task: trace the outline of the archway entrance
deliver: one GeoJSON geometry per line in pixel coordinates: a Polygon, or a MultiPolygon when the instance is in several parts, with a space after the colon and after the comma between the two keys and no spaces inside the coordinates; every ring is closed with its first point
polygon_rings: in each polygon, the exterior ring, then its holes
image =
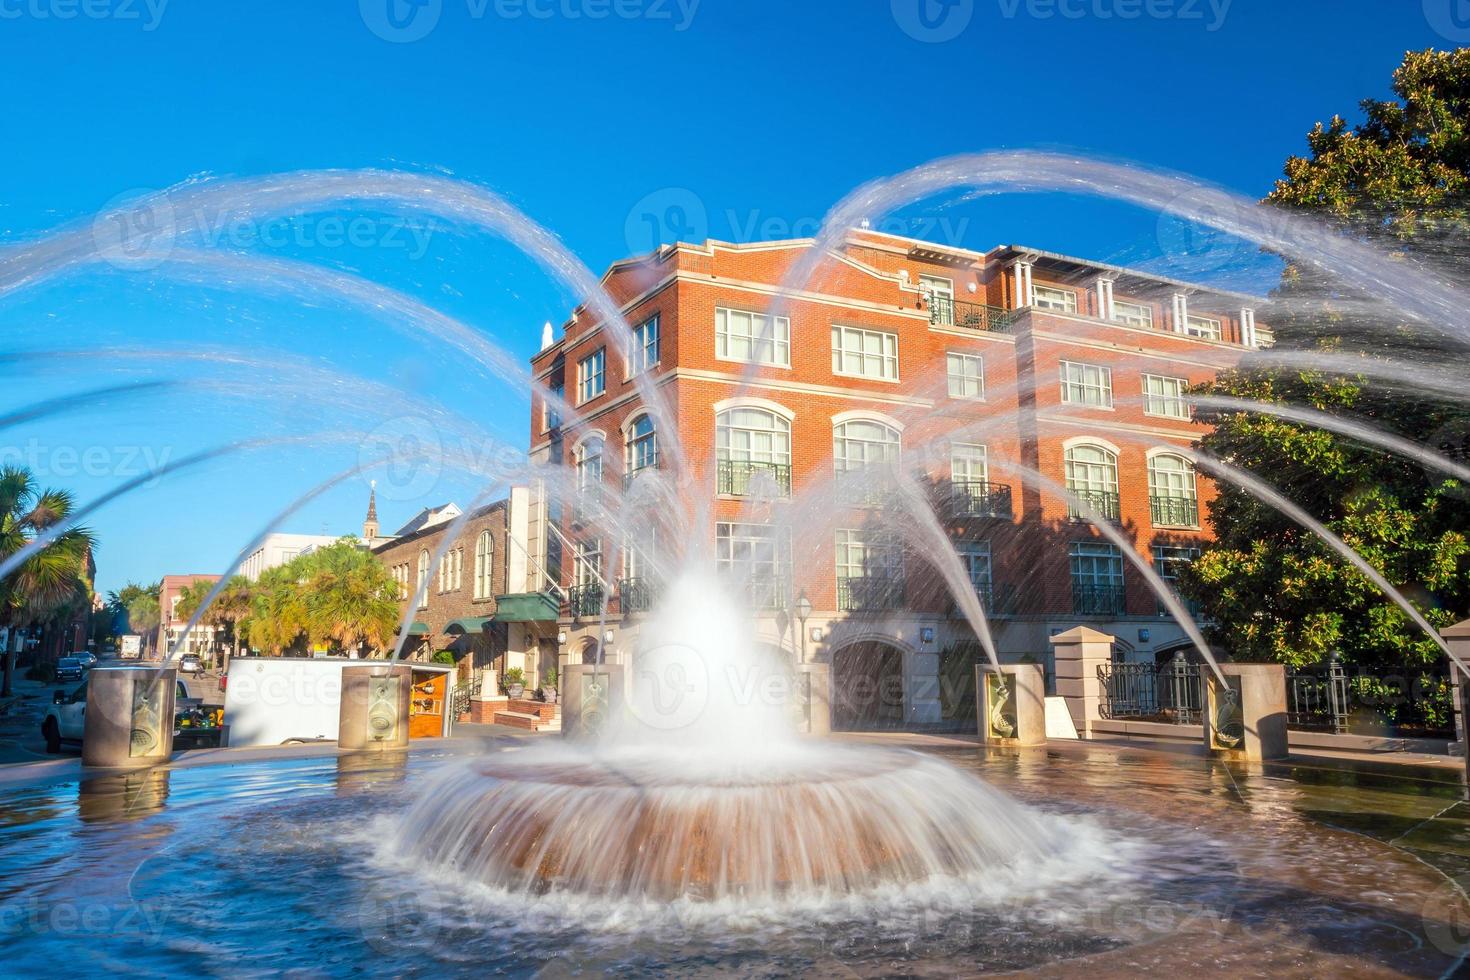
{"type": "Polygon", "coordinates": [[[832,670],[834,694],[833,713],[833,728],[843,730],[893,729],[903,727],[904,716],[903,651],[882,641],[861,641],[838,649],[832,653],[832,670]]]}

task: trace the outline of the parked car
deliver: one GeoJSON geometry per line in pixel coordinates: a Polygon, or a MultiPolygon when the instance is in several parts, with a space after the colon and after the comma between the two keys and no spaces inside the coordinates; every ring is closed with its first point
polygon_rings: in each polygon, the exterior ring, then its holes
{"type": "Polygon", "coordinates": [[[90,652],[81,652],[76,654],[76,658],[82,662],[84,667],[89,669],[95,666],[98,661],[98,657],[90,652]]]}
{"type": "Polygon", "coordinates": [[[197,676],[205,671],[204,665],[202,660],[198,654],[191,653],[187,653],[182,656],[179,666],[179,670],[185,673],[191,673],[197,676]]]}
{"type": "Polygon", "coordinates": [[[86,668],[81,660],[75,657],[68,657],[58,659],[56,666],[56,681],[82,680],[86,668]]]}
{"type": "MultiPolygon", "coordinates": [[[[63,690],[56,690],[53,695],[53,702],[42,719],[41,732],[46,742],[46,751],[53,754],[61,751],[63,745],[80,746],[83,738],[88,685],[84,683],[69,693],[63,690]]],[[[186,685],[179,679],[176,683],[175,706],[176,712],[201,710],[201,699],[190,697],[186,685]]]]}

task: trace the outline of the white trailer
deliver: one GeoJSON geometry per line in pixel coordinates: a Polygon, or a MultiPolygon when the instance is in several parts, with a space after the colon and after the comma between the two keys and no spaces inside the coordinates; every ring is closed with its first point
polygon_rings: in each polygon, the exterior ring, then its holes
{"type": "MultiPolygon", "coordinates": [[[[276,745],[297,741],[337,741],[341,698],[341,672],[344,667],[369,664],[373,661],[327,658],[237,657],[230,661],[225,692],[222,744],[230,747],[276,745]]],[[[423,678],[453,673],[453,668],[446,665],[412,663],[416,685],[423,678]]],[[[452,711],[444,710],[441,721],[435,724],[435,737],[448,737],[453,725],[452,711]]],[[[428,735],[422,724],[415,726],[411,720],[410,731],[428,735]]],[[[449,684],[449,678],[441,678],[441,688],[449,684]]]]}

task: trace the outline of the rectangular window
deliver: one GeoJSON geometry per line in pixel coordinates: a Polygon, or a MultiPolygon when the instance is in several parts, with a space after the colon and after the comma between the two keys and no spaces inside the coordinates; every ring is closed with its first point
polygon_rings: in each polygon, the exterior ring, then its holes
{"type": "Polygon", "coordinates": [[[1113,406],[1112,377],[1110,368],[1077,362],[1061,361],[1062,401],[1066,403],[1108,408],[1113,406]]]}
{"type": "Polygon", "coordinates": [[[623,558],[624,577],[628,579],[652,578],[653,574],[653,566],[656,559],[656,528],[650,525],[647,529],[636,534],[626,535],[624,539],[623,558]]]}
{"type": "Polygon", "coordinates": [[[601,348],[579,362],[578,373],[578,404],[584,403],[605,392],[605,348],[601,348]]]}
{"type": "MultiPolygon", "coordinates": [[[[562,423],[561,414],[551,400],[545,400],[544,405],[544,415],[545,429],[549,431],[560,427],[562,423]]],[[[549,392],[558,402],[565,399],[565,386],[562,382],[549,386],[549,392]]]]}
{"type": "Polygon", "coordinates": [[[952,280],[938,276],[919,275],[919,287],[927,297],[931,312],[931,323],[951,326],[955,324],[954,289],[952,280]]]}
{"type": "Polygon", "coordinates": [[[1113,320],[1130,326],[1151,329],[1153,325],[1153,317],[1152,306],[1114,300],[1113,305],[1113,320]]]}
{"type": "Polygon", "coordinates": [[[646,371],[660,362],[660,318],[656,315],[634,329],[634,347],[631,353],[629,376],[631,377],[646,371]]]}
{"type": "Polygon", "coordinates": [[[1185,333],[1191,336],[1214,340],[1221,340],[1223,335],[1222,324],[1219,319],[1201,316],[1189,315],[1186,319],[1185,333]]]}
{"type": "Polygon", "coordinates": [[[1033,303],[1036,308],[1058,312],[1077,313],[1077,296],[1074,291],[1040,285],[1033,285],[1033,303]]]}
{"type": "Polygon", "coordinates": [[[982,594],[990,589],[992,582],[992,560],[990,542],[967,542],[959,545],[959,554],[967,570],[971,582],[982,594]]]}
{"type": "Polygon", "coordinates": [[[985,397],[984,382],[983,357],[979,355],[955,352],[947,352],[948,393],[951,398],[979,399],[985,397]]]}
{"type": "MultiPolygon", "coordinates": [[[[1179,595],[1178,582],[1182,568],[1200,557],[1201,551],[1199,547],[1155,545],[1152,550],[1155,569],[1170,590],[1179,595]]],[[[1189,599],[1182,599],[1186,611],[1193,617],[1199,618],[1201,614],[1199,603],[1189,599]]],[[[1158,614],[1162,617],[1170,617],[1171,613],[1163,603],[1158,602],[1158,614]]]]}
{"type": "Polygon", "coordinates": [[[580,586],[589,586],[600,585],[601,559],[601,539],[579,541],[576,546],[575,561],[575,583],[580,586]]]}
{"type": "Polygon", "coordinates": [[[722,308],[716,308],[716,354],[719,359],[767,364],[785,367],[790,367],[790,320],[785,317],[772,318],[763,314],[722,308]]]}
{"type": "Polygon", "coordinates": [[[1190,407],[1184,395],[1188,385],[1187,379],[1144,374],[1143,379],[1144,409],[1145,415],[1179,419],[1191,419],[1190,407]]]}
{"type": "Polygon", "coordinates": [[[905,590],[903,575],[902,553],[896,538],[889,532],[852,529],[844,529],[836,531],[835,540],[836,548],[835,561],[839,609],[846,611],[899,608],[903,605],[905,590]]]}
{"type": "Polygon", "coordinates": [[[1074,542],[1069,548],[1069,556],[1073,595],[1073,612],[1082,615],[1122,615],[1126,607],[1121,551],[1114,546],[1095,542],[1074,542]]]}
{"type": "Polygon", "coordinates": [[[898,380],[897,334],[832,325],[832,369],[834,374],[888,380],[898,380]]]}
{"type": "Polygon", "coordinates": [[[953,482],[985,482],[988,478],[987,448],[983,445],[951,443],[951,473],[953,482]]]}
{"type": "Polygon", "coordinates": [[[744,587],[752,605],[758,608],[785,608],[790,594],[791,564],[791,542],[790,529],[786,527],[752,523],[720,522],[716,524],[717,539],[716,570],[735,583],[744,587]]]}

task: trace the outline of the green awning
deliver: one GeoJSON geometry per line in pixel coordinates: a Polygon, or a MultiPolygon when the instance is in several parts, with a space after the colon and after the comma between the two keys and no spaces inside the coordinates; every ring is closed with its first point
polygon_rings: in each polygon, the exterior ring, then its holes
{"type": "Polygon", "coordinates": [[[445,628],[446,633],[457,631],[469,634],[482,632],[485,626],[492,621],[492,617],[466,617],[450,621],[445,628]]]}
{"type": "Polygon", "coordinates": [[[560,606],[556,599],[545,593],[530,593],[497,596],[497,606],[493,619],[497,622],[555,622],[558,618],[560,606]]]}
{"type": "Polygon", "coordinates": [[[420,636],[428,635],[430,632],[429,627],[421,621],[413,621],[409,627],[408,632],[409,635],[420,636]]]}

